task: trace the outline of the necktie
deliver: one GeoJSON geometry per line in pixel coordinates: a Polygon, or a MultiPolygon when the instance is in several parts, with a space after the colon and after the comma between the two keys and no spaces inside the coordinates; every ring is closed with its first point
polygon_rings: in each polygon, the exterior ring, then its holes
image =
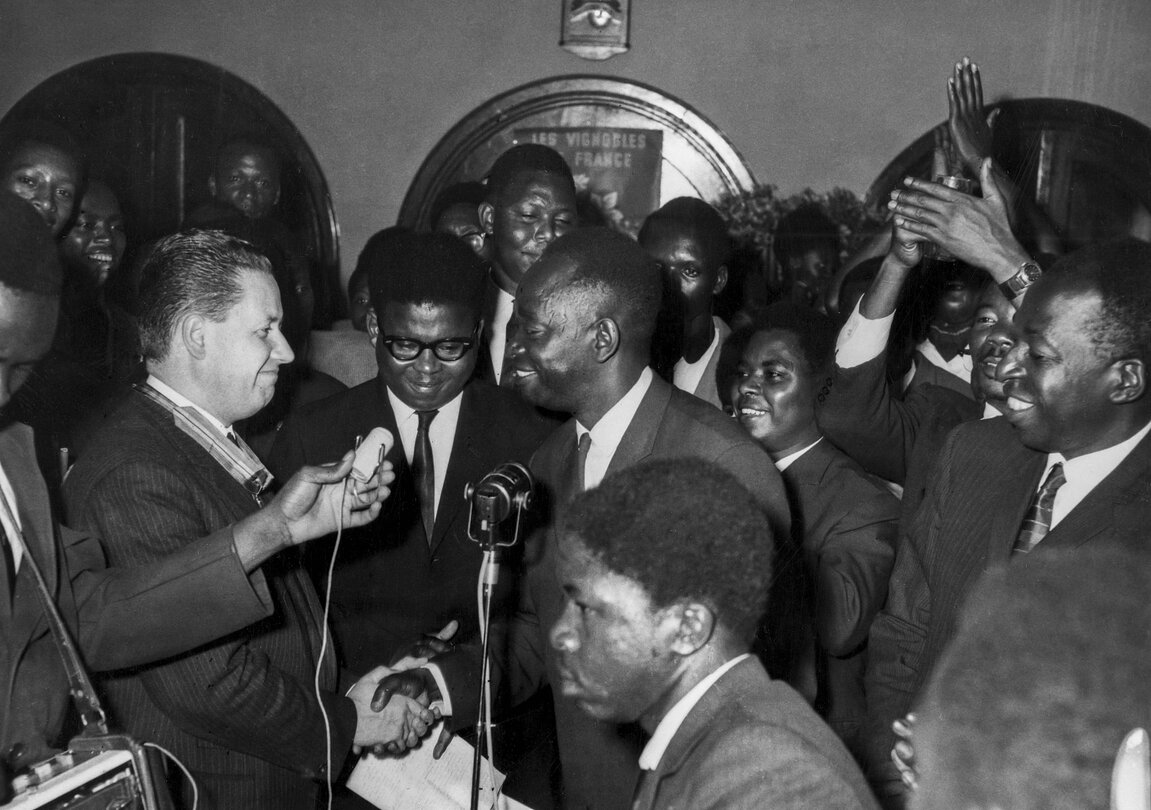
{"type": "Polygon", "coordinates": [[[577,465],[575,478],[576,486],[576,493],[582,492],[586,489],[585,476],[586,463],[591,444],[590,432],[585,432],[578,438],[577,453],[577,465]]]}
{"type": "Polygon", "coordinates": [[[1014,553],[1026,554],[1044,538],[1050,529],[1053,503],[1058,489],[1066,482],[1062,463],[1056,463],[1051,469],[1042,485],[1034,497],[1025,517],[1013,549],[1014,553]]]}
{"type": "Polygon", "coordinates": [[[3,553],[3,563],[9,588],[9,594],[10,598],[14,598],[17,572],[14,555],[8,536],[2,524],[0,524],[0,547],[3,553]]]}
{"type": "Polygon", "coordinates": [[[435,506],[435,484],[434,465],[429,433],[429,426],[439,410],[417,411],[418,426],[412,464],[427,542],[431,544],[434,524],[435,506]]]}
{"type": "Polygon", "coordinates": [[[652,806],[655,796],[655,789],[658,782],[654,770],[641,769],[633,794],[632,810],[646,810],[652,806]]]}

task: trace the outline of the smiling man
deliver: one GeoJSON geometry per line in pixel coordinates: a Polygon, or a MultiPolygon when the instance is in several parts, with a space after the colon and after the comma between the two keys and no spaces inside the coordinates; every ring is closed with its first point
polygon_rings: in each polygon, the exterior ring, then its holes
{"type": "Polygon", "coordinates": [[[1032,287],[1014,320],[1021,339],[998,365],[1006,396],[1007,417],[964,424],[948,436],[916,519],[901,539],[886,606],[872,626],[867,685],[869,708],[871,776],[896,803],[903,792],[888,756],[894,739],[889,727],[908,710],[956,630],[958,612],[977,579],[992,564],[1010,559],[1014,565],[1034,565],[1050,549],[1074,549],[1105,540],[1138,547],[1146,544],[1146,526],[1151,517],[1147,483],[1151,474],[1151,395],[1147,391],[1151,343],[1151,244],[1125,240],[1086,248],[1061,260],[1032,287]]]}
{"type": "MultiPolygon", "coordinates": [[[[241,548],[256,545],[260,562],[302,538],[324,536],[342,524],[352,529],[377,516],[384,492],[332,485],[309,497],[320,506],[295,521],[284,517],[303,495],[296,476],[265,506],[270,476],[230,426],[262,408],[272,396],[280,367],[293,359],[280,327],[282,313],[278,290],[268,261],[244,242],[214,231],[194,231],[160,239],[143,266],[140,293],[140,341],[149,376],[100,427],[89,449],[70,473],[64,492],[70,519],[76,526],[101,532],[112,565],[142,566],[184,551],[206,535],[241,548]]],[[[283,556],[265,568],[260,585],[263,597],[275,607],[275,616],[196,649],[144,667],[118,670],[101,681],[113,715],[128,731],[172,750],[197,779],[201,807],[314,807],[316,788],[308,779],[340,766],[351,747],[389,743],[425,732],[432,715],[407,698],[382,715],[369,710],[374,681],[366,677],[344,697],[332,655],[322,655],[322,610],[305,573],[283,556]]],[[[202,620],[200,591],[184,591],[182,621],[194,629],[202,620]]],[[[344,456],[341,478],[351,469],[350,442],[329,460],[344,456]]],[[[181,790],[189,807],[192,787],[184,783],[181,790]]],[[[390,483],[388,467],[380,474],[390,483]]]]}
{"type": "Polygon", "coordinates": [[[486,199],[477,207],[485,245],[477,253],[491,260],[491,276],[484,313],[487,323],[486,338],[492,374],[487,376],[498,384],[504,383],[505,350],[516,289],[527,270],[537,262],[547,245],[578,226],[574,181],[569,167],[559,152],[538,144],[522,144],[505,151],[493,164],[486,181],[486,199]]]}
{"type": "MultiPolygon", "coordinates": [[[[537,483],[538,511],[546,526],[530,540],[519,611],[508,626],[508,656],[496,659],[493,670],[496,693],[503,686],[516,702],[528,699],[546,683],[556,686],[555,658],[546,633],[563,608],[563,596],[554,578],[555,528],[575,494],[595,485],[607,474],[650,458],[701,458],[727,469],[750,492],[780,537],[787,538],[790,519],[780,476],[761,449],[721,411],[655,377],[647,361],[661,293],[661,279],[654,263],[630,237],[606,228],[583,228],[557,239],[521,281],[515,303],[516,325],[509,346],[513,382],[521,395],[532,404],[573,414],[573,418],[554,431],[533,456],[530,466],[537,483]]],[[[569,701],[557,700],[555,710],[566,808],[624,809],[636,775],[637,729],[588,717],[569,701]]],[[[432,661],[441,676],[453,727],[465,727],[475,721],[479,647],[465,644],[432,661]]]]}
{"type": "Polygon", "coordinates": [[[869,627],[885,597],[894,558],[899,502],[890,491],[822,436],[816,417],[818,402],[830,378],[835,328],[829,317],[789,302],[779,302],[757,316],[751,324],[733,334],[725,346],[724,371],[736,360],[730,383],[731,400],[739,423],[762,445],[781,473],[792,505],[793,529],[814,586],[814,614],[818,643],[816,708],[854,753],[865,716],[863,680],[869,627]]]}
{"type": "Polygon", "coordinates": [[[770,678],[748,649],[765,605],[772,572],[771,528],[752,497],[732,475],[704,461],[654,460],[608,476],[600,486],[576,497],[558,533],[557,577],[566,598],[562,612],[549,629],[561,694],[600,721],[638,722],[649,739],[639,759],[641,771],[632,806],[636,810],[710,808],[870,808],[875,806],[860,772],[840,742],[793,689],[770,678]]]}
{"type": "MultiPolygon", "coordinates": [[[[392,656],[454,619],[461,622],[454,641],[471,640],[478,632],[475,592],[482,551],[467,537],[468,505],[462,496],[465,487],[506,461],[526,463],[549,429],[516,394],[472,378],[480,347],[485,269],[464,242],[448,234],[426,235],[407,234],[390,248],[386,259],[368,265],[371,306],[366,323],[380,369],[376,378],[307,407],[284,424],[273,449],[270,466],[277,475],[286,475],[305,464],[329,457],[380,425],[391,431],[398,441],[387,457],[395,466],[397,479],[382,519],[360,531],[345,533],[334,571],[332,599],[335,635],[343,661],[357,671],[392,656]]],[[[309,566],[318,585],[326,582],[332,544],[324,541],[309,551],[309,566]]],[[[505,604],[515,577],[503,576],[496,597],[497,607],[505,604]]]]}

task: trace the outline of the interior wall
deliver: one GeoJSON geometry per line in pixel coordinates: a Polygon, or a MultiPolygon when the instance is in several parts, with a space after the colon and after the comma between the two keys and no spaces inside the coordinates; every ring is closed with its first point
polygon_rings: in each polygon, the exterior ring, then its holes
{"type": "Polygon", "coordinates": [[[375,230],[393,223],[408,185],[426,154],[455,122],[491,96],[536,79],[574,73],[609,75],[649,83],[695,107],[733,140],[760,181],[777,184],[783,192],[844,186],[861,194],[891,157],[946,115],[945,82],[954,61],[967,53],[980,64],[989,97],[1063,96],[1099,104],[1151,123],[1151,4],[1144,0],[952,0],[946,3],[900,0],[633,0],[632,51],[604,62],[585,61],[559,48],[560,0],[324,0],[194,0],[115,0],[84,4],[60,0],[6,0],[0,8],[0,110],[5,110],[39,82],[80,61],[120,52],[155,51],[187,55],[219,65],[259,88],[295,122],[315,152],[328,179],[341,229],[345,278],[361,246],[375,230]]]}

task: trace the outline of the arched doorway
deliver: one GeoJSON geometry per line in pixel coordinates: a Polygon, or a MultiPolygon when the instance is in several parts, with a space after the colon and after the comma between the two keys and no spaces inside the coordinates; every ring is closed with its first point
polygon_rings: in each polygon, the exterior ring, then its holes
{"type": "Polygon", "coordinates": [[[82,62],[45,80],[16,103],[4,117],[53,119],[80,137],[88,147],[91,173],[112,183],[122,198],[129,221],[130,248],[179,229],[186,215],[207,198],[207,180],[215,147],[231,134],[257,134],[277,150],[283,162],[282,192],[277,216],[298,236],[312,264],[319,324],[341,314],[338,229],[327,184],[316,158],[296,127],[270,99],[239,77],[223,69],[192,58],[158,53],[125,53],[82,62]]]}

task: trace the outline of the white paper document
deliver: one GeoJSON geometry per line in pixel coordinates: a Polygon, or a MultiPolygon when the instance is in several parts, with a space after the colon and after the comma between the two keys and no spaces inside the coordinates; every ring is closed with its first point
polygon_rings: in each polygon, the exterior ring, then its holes
{"type": "MultiPolygon", "coordinates": [[[[347,788],[382,810],[408,810],[412,808],[431,808],[449,810],[469,810],[474,746],[455,736],[439,760],[433,758],[432,753],[442,725],[442,720],[423,740],[419,746],[400,757],[378,757],[367,755],[360,759],[347,782],[347,788]]],[[[485,810],[530,810],[519,801],[500,795],[496,805],[489,774],[488,760],[484,758],[481,763],[479,807],[485,810]]],[[[497,791],[502,786],[505,774],[494,771],[497,791]]]]}

